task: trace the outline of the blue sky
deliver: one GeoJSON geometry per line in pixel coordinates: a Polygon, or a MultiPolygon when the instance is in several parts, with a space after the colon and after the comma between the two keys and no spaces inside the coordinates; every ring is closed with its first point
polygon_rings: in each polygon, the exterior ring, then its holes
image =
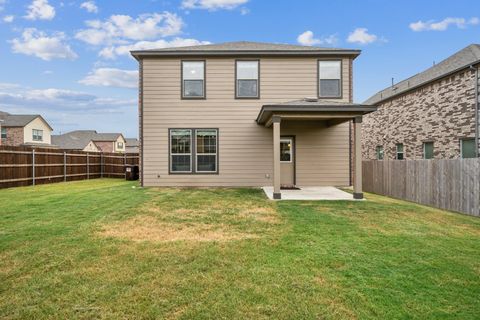
{"type": "Polygon", "coordinates": [[[122,132],[128,136],[137,137],[137,62],[127,54],[131,48],[148,48],[244,40],[362,49],[362,54],[354,63],[354,101],[361,102],[377,91],[389,85],[392,77],[399,81],[425,69],[470,44],[480,42],[480,2],[472,0],[402,1],[327,1],[205,0],[102,0],[0,0],[0,110],[15,113],[41,113],[58,133],[78,129],[94,129],[104,132],[122,132]]]}

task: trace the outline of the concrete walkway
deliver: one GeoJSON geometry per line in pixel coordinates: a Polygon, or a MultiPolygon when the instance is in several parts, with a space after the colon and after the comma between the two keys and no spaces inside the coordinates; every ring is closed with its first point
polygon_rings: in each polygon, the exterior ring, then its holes
{"type": "MultiPolygon", "coordinates": [[[[281,200],[350,200],[355,201],[352,194],[346,192],[334,187],[326,186],[328,187],[300,187],[299,186],[300,190],[281,190],[281,200]]],[[[270,200],[273,200],[273,187],[262,187],[263,190],[270,200]]]]}

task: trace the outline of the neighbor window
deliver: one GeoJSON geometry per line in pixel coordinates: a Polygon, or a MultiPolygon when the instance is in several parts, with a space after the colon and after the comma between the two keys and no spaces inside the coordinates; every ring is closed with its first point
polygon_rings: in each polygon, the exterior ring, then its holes
{"type": "Polygon", "coordinates": [[[475,158],[476,156],[475,139],[471,138],[467,138],[469,139],[461,139],[460,141],[461,153],[461,157],[464,158],[475,158]]]}
{"type": "Polygon", "coordinates": [[[423,158],[426,159],[433,159],[434,157],[434,143],[432,142],[424,142],[423,145],[423,158]]]}
{"type": "Polygon", "coordinates": [[[283,162],[292,162],[292,140],[290,139],[281,139],[280,142],[280,161],[283,162]]]}
{"type": "Polygon", "coordinates": [[[32,135],[33,141],[43,141],[43,130],[32,129],[32,135]]]}
{"type": "Polygon", "coordinates": [[[376,156],[377,160],[383,160],[384,158],[384,151],[383,146],[377,146],[376,149],[376,156]]]}
{"type": "Polygon", "coordinates": [[[170,129],[170,173],[214,173],[218,172],[218,133],[217,129],[170,129]]]}
{"type": "Polygon", "coordinates": [[[7,128],[3,128],[2,126],[1,131],[1,139],[6,139],[7,137],[7,128]]]}
{"type": "Polygon", "coordinates": [[[341,61],[318,61],[318,69],[319,85],[318,92],[320,98],[341,98],[341,61]]]}
{"type": "Polygon", "coordinates": [[[205,61],[182,61],[182,85],[183,89],[182,96],[185,98],[205,98],[205,61]]]}
{"type": "Polygon", "coordinates": [[[195,129],[196,143],[196,172],[208,172],[212,173],[217,171],[217,129],[195,129]]]}
{"type": "Polygon", "coordinates": [[[402,143],[398,143],[397,145],[396,143],[396,159],[399,160],[404,160],[405,155],[404,154],[404,145],[402,143]]]}
{"type": "Polygon", "coordinates": [[[188,129],[172,129],[170,132],[170,158],[171,172],[181,173],[184,172],[192,172],[191,150],[192,138],[192,130],[188,129]]]}
{"type": "Polygon", "coordinates": [[[124,146],[123,142],[117,142],[117,147],[118,149],[122,149],[124,146]]]}
{"type": "Polygon", "coordinates": [[[259,61],[236,61],[236,98],[259,98],[259,87],[258,83],[259,75],[259,61]]]}

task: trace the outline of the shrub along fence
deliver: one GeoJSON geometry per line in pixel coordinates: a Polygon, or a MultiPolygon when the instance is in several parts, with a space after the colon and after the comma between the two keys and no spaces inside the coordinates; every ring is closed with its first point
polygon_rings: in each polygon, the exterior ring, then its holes
{"type": "Polygon", "coordinates": [[[375,160],[363,161],[363,187],[364,191],[410,201],[426,205],[476,216],[480,216],[480,158],[472,159],[455,159],[449,160],[445,159],[425,160],[375,160]]]}
{"type": "Polygon", "coordinates": [[[32,185],[98,178],[104,177],[121,178],[125,178],[125,165],[138,165],[139,161],[139,154],[102,153],[89,152],[47,148],[16,147],[6,146],[0,146],[0,188],[32,185]]]}

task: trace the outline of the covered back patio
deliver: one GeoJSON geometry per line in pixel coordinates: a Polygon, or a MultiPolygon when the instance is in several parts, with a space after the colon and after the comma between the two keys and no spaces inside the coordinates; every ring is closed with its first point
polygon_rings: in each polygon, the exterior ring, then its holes
{"type": "MultiPolygon", "coordinates": [[[[361,124],[363,115],[375,111],[377,107],[343,102],[321,101],[314,99],[305,99],[278,104],[271,104],[263,105],[256,119],[257,123],[266,127],[272,127],[273,139],[273,186],[263,188],[266,192],[270,191],[273,199],[282,199],[282,190],[288,193],[287,199],[294,199],[296,193],[301,201],[307,193],[307,199],[314,200],[316,192],[318,200],[327,199],[332,195],[336,195],[339,200],[352,199],[363,199],[362,186],[361,124]],[[323,166],[324,175],[328,175],[325,170],[325,166],[335,167],[335,161],[340,162],[343,170],[353,171],[353,196],[341,190],[329,190],[320,188],[312,189],[312,187],[328,187],[324,185],[312,186],[313,185],[304,186],[298,184],[295,178],[297,174],[296,155],[296,143],[294,135],[286,135],[282,127],[292,127],[292,122],[294,129],[289,129],[289,133],[306,128],[318,127],[329,128],[342,127],[344,131],[339,131],[345,133],[345,127],[349,131],[347,136],[336,137],[335,131],[323,130],[330,136],[324,139],[322,135],[314,135],[312,130],[305,132],[311,135],[310,140],[315,139],[319,145],[332,143],[332,141],[339,142],[344,151],[348,148],[346,152],[341,153],[341,159],[329,159],[323,166]],[[352,122],[353,129],[347,128],[345,123],[352,122]],[[353,141],[352,146],[349,141],[353,141]]],[[[303,156],[302,163],[298,164],[300,170],[305,165],[305,156],[303,156]]],[[[332,181],[330,186],[337,185],[334,178],[326,181],[332,181]]],[[[315,162],[315,154],[311,153],[310,157],[312,162],[315,162]]],[[[315,169],[308,171],[313,177],[316,173],[315,169]]],[[[309,146],[303,146],[303,150],[307,153],[309,146]]]]}

